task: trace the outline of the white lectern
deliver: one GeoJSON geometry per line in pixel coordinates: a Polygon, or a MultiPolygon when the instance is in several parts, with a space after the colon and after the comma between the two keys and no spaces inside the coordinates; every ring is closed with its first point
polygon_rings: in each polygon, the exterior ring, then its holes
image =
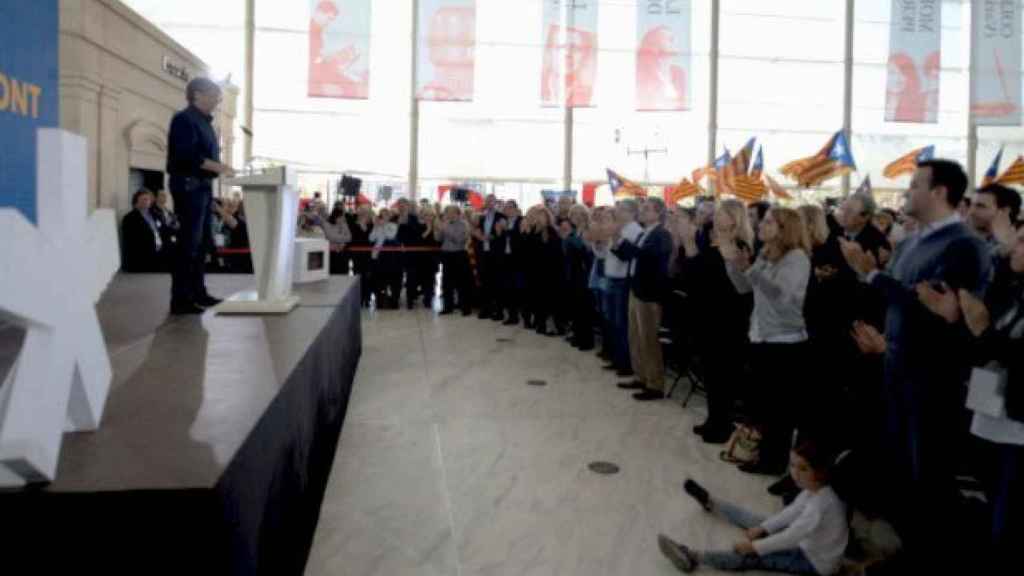
{"type": "Polygon", "coordinates": [[[221,180],[222,186],[238,186],[243,189],[248,233],[254,270],[258,290],[238,293],[214,308],[216,314],[284,314],[292,310],[299,302],[299,297],[291,294],[293,274],[292,263],[298,212],[298,195],[295,172],[287,167],[278,167],[256,174],[221,180]]]}

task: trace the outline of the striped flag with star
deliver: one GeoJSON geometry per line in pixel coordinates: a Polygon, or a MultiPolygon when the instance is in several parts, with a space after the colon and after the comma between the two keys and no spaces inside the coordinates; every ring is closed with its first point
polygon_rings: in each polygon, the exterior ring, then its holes
{"type": "Polygon", "coordinates": [[[832,178],[847,174],[857,169],[846,135],[840,130],[831,139],[832,144],[826,156],[819,156],[808,166],[798,174],[796,179],[801,186],[808,188],[816,186],[832,178]]]}
{"type": "Polygon", "coordinates": [[[996,183],[1005,185],[1012,184],[1024,184],[1024,156],[1019,156],[1007,170],[995,180],[996,183]]]}
{"type": "Polygon", "coordinates": [[[614,197],[618,199],[623,198],[642,198],[647,196],[646,189],[641,186],[610,169],[606,169],[609,185],[614,197]]]}
{"type": "Polygon", "coordinates": [[[758,151],[753,164],[750,171],[750,176],[754,178],[760,178],[763,173],[763,147],[759,146],[758,151]]]}
{"type": "Polygon", "coordinates": [[[798,176],[814,164],[821,158],[826,158],[834,143],[836,137],[834,134],[827,143],[814,155],[798,159],[790,162],[782,166],[779,170],[780,173],[794,180],[798,179],[798,176]]]}
{"type": "Polygon", "coordinates": [[[747,203],[757,202],[765,198],[768,193],[768,189],[762,178],[755,178],[746,174],[735,175],[732,192],[737,198],[747,203]]]}
{"type": "Polygon", "coordinates": [[[986,186],[994,182],[998,176],[1003,150],[1002,146],[993,161],[983,177],[982,186],[986,186]]]}
{"type": "Polygon", "coordinates": [[[704,192],[703,188],[693,182],[688,178],[684,178],[677,186],[669,188],[666,192],[666,202],[671,205],[679,202],[686,198],[702,195],[704,192]]]}
{"type": "Polygon", "coordinates": [[[893,179],[906,174],[911,174],[916,170],[917,164],[924,161],[931,160],[934,156],[934,145],[924,147],[913,150],[902,156],[885,167],[883,174],[887,179],[893,179]]]}

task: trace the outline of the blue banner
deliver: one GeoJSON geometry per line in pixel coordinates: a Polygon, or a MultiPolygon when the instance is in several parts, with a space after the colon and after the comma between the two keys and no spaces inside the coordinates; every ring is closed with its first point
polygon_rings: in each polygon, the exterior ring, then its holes
{"type": "Polygon", "coordinates": [[[0,207],[13,207],[19,210],[32,222],[36,222],[36,130],[42,127],[55,127],[59,124],[58,71],[58,0],[35,0],[31,2],[0,2],[0,207]]]}

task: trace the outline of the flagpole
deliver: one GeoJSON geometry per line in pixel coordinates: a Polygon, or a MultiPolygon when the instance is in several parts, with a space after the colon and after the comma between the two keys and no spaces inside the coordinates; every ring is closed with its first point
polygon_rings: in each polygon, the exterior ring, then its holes
{"type": "MultiPolygon", "coordinates": [[[[844,84],[844,111],[843,130],[846,136],[848,146],[852,146],[852,123],[853,89],[854,42],[855,16],[854,0],[846,0],[845,13],[845,29],[844,84]]],[[[843,197],[849,196],[851,183],[851,174],[847,173],[842,176],[841,189],[843,197]]]]}
{"type": "Polygon", "coordinates": [[[411,201],[416,201],[418,196],[418,163],[420,108],[417,92],[418,60],[419,54],[419,0],[412,0],[412,39],[411,64],[410,144],[408,178],[408,194],[411,201]]]}
{"type": "MultiPolygon", "coordinates": [[[[563,190],[568,191],[572,189],[574,143],[574,109],[570,100],[569,88],[566,81],[568,72],[568,54],[562,54],[564,73],[560,79],[564,92],[563,96],[564,114],[564,142],[563,149],[564,153],[563,166],[563,190]]],[[[566,11],[565,20],[567,24],[560,32],[562,36],[561,42],[562,46],[566,46],[565,50],[569,51],[568,42],[568,29],[574,26],[574,10],[572,5],[563,5],[562,9],[566,11]]]]}
{"type": "Polygon", "coordinates": [[[974,110],[976,102],[975,85],[975,76],[978,67],[977,30],[975,19],[978,15],[978,2],[973,2],[968,8],[970,12],[969,54],[968,81],[969,88],[967,138],[967,164],[966,169],[968,177],[967,192],[973,192],[976,188],[978,140],[978,130],[974,110]]]}
{"type": "MultiPolygon", "coordinates": [[[[255,0],[247,0],[245,12],[246,23],[245,28],[245,66],[246,72],[245,76],[244,127],[248,129],[244,146],[243,166],[249,168],[252,162],[253,150],[253,145],[254,87],[254,55],[255,33],[255,0]]],[[[233,160],[228,158],[227,163],[232,164],[233,160]]]]}
{"type": "MultiPolygon", "coordinates": [[[[716,149],[718,106],[719,68],[720,5],[720,0],[712,0],[711,7],[711,37],[709,82],[710,86],[709,105],[708,152],[707,166],[714,165],[716,157],[716,149]]],[[[714,195],[717,191],[716,181],[709,179],[709,191],[714,195]]]]}

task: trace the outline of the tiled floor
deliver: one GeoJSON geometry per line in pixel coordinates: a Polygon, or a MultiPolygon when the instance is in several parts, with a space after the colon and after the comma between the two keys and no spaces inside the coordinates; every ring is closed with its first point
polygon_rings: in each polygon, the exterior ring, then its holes
{"type": "Polygon", "coordinates": [[[767,479],[745,475],[717,460],[720,447],[703,445],[689,429],[704,417],[701,398],[684,410],[677,399],[640,405],[614,386],[618,379],[601,369],[601,361],[592,353],[578,352],[563,340],[462,316],[436,317],[432,311],[384,311],[364,318],[364,351],[307,571],[315,576],[486,575],[651,575],[676,573],[657,551],[656,534],[663,531],[695,547],[729,547],[739,534],[704,513],[680,491],[682,479],[690,475],[717,494],[766,513],[779,509],[780,503],[766,494],[767,479]],[[621,474],[604,478],[587,470],[588,462],[607,459],[621,466],[621,474]],[[527,379],[547,379],[547,387],[526,386],[527,379]]]}

